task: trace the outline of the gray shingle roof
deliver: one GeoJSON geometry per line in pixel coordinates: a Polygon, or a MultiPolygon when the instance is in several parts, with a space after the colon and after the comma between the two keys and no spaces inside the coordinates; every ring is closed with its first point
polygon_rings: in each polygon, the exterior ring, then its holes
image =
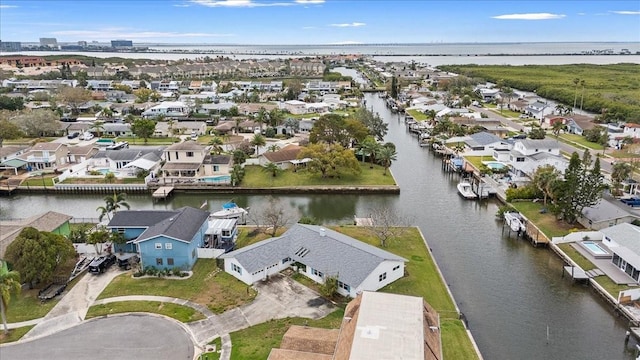
{"type": "Polygon", "coordinates": [[[471,140],[467,141],[467,144],[472,147],[478,146],[485,146],[494,143],[503,141],[497,136],[487,132],[480,132],[470,135],[471,140]]]}
{"type": "Polygon", "coordinates": [[[602,198],[596,205],[589,207],[584,208],[582,211],[582,215],[586,218],[594,222],[600,222],[610,220],[619,219],[631,216],[631,214],[608,201],[602,198]]]}
{"type": "Polygon", "coordinates": [[[280,237],[267,240],[231,252],[222,256],[222,258],[235,258],[245,270],[252,273],[289,257],[314,269],[330,275],[337,275],[339,280],[353,287],[359,286],[374,269],[385,260],[408,261],[403,258],[359,241],[335,231],[312,225],[296,224],[280,237]],[[325,235],[321,235],[323,230],[325,235]]]}
{"type": "Polygon", "coordinates": [[[172,211],[137,210],[130,210],[117,212],[107,226],[111,228],[124,227],[148,227],[136,240],[137,243],[161,235],[163,235],[188,242],[190,242],[202,225],[208,218],[209,212],[189,207],[185,207],[172,211]]]}

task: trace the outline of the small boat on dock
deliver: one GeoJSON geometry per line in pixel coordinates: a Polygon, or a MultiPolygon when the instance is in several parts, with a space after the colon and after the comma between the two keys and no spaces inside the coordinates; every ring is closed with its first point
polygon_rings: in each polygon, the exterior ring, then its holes
{"type": "Polygon", "coordinates": [[[458,193],[466,199],[475,199],[477,198],[477,194],[473,191],[472,186],[472,185],[467,179],[463,179],[458,183],[457,187],[458,193]]]}
{"type": "Polygon", "coordinates": [[[513,211],[509,211],[504,213],[504,218],[505,222],[513,231],[518,233],[526,231],[526,221],[522,215],[518,212],[513,211]]]}
{"type": "Polygon", "coordinates": [[[222,210],[217,211],[210,214],[210,219],[237,219],[238,224],[246,224],[247,220],[248,213],[248,209],[240,208],[235,202],[231,201],[222,205],[222,210]]]}

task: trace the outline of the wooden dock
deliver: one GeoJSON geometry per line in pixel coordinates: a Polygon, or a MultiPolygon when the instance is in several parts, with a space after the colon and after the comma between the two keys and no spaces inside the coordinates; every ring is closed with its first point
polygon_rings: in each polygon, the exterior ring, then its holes
{"type": "Polygon", "coordinates": [[[164,200],[169,197],[172,193],[175,187],[171,186],[162,186],[153,192],[152,197],[155,200],[164,200]]]}

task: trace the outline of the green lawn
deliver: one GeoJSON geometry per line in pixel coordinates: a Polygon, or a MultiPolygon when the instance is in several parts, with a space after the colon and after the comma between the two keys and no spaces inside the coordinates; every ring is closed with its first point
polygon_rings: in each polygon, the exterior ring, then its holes
{"type": "Polygon", "coordinates": [[[585,271],[591,270],[597,268],[594,264],[582,255],[572,246],[568,243],[564,243],[562,244],[558,244],[558,247],[568,256],[575,262],[585,271]]]}
{"type": "Polygon", "coordinates": [[[313,174],[303,169],[296,172],[289,170],[281,172],[275,177],[264,171],[262,167],[255,165],[245,166],[245,176],[241,184],[242,187],[254,188],[271,187],[300,186],[361,186],[384,185],[397,185],[392,175],[387,171],[387,175],[383,175],[384,171],[383,167],[376,165],[371,169],[368,163],[361,163],[361,173],[357,175],[346,173],[337,178],[323,178],[318,174],[313,174]]]}
{"type": "Polygon", "coordinates": [[[406,110],[406,113],[410,115],[417,121],[424,121],[428,119],[428,116],[424,113],[420,111],[413,109],[409,109],[411,110],[406,110]]]}
{"type": "Polygon", "coordinates": [[[44,316],[56,305],[58,301],[56,298],[43,303],[38,298],[38,293],[39,289],[32,289],[30,290],[24,290],[18,295],[13,294],[6,312],[8,323],[19,322],[40,318],[44,316]]]}
{"type": "Polygon", "coordinates": [[[177,304],[152,301],[124,301],[98,305],[90,307],[85,318],[90,318],[120,313],[135,312],[141,312],[161,314],[175,319],[181,322],[185,323],[205,319],[204,315],[190,307],[177,304]]]}
{"type": "Polygon", "coordinates": [[[37,186],[41,187],[43,186],[52,187],[54,186],[53,179],[57,177],[56,175],[45,175],[44,177],[38,176],[34,176],[27,179],[21,182],[21,186],[37,186]]]}
{"type": "Polygon", "coordinates": [[[603,150],[603,146],[599,144],[587,141],[585,137],[575,134],[560,134],[559,138],[570,144],[577,144],[583,147],[594,150],[603,150]]]}
{"type": "Polygon", "coordinates": [[[291,318],[274,320],[244,329],[237,332],[231,333],[232,350],[231,355],[231,360],[262,360],[267,359],[272,348],[278,348],[285,333],[291,325],[307,325],[313,327],[321,328],[336,329],[340,327],[344,313],[344,309],[338,309],[324,318],[318,320],[314,320],[302,318],[291,318]]]}
{"type": "Polygon", "coordinates": [[[222,348],[221,339],[222,338],[217,338],[210,342],[209,341],[209,345],[214,345],[216,350],[215,352],[207,352],[200,354],[200,355],[197,360],[219,360],[220,356],[220,352],[222,348]]]}
{"type": "Polygon", "coordinates": [[[633,288],[626,285],[619,285],[615,283],[608,277],[603,275],[604,276],[598,276],[593,279],[606,290],[612,296],[617,299],[620,291],[632,289],[633,288]]]}
{"type": "Polygon", "coordinates": [[[98,297],[100,299],[118,296],[137,295],[150,295],[174,297],[189,300],[206,306],[215,313],[220,313],[252,301],[256,294],[254,290],[223,271],[217,268],[215,259],[199,259],[193,269],[193,276],[187,279],[147,278],[136,279],[129,274],[124,274],[116,277],[98,297]]]}
{"type": "MultiPolygon", "coordinates": [[[[496,107],[494,108],[492,108],[491,111],[504,117],[511,118],[520,118],[518,117],[522,114],[520,112],[512,111],[505,108],[506,109],[501,110],[496,107]]],[[[506,108],[506,103],[505,106],[506,108]]]]}
{"type": "Polygon", "coordinates": [[[4,330],[0,332],[0,344],[3,344],[17,341],[36,325],[22,327],[18,328],[9,330],[9,334],[4,334],[4,330]]]}
{"type": "MultiPolygon", "coordinates": [[[[238,231],[238,237],[236,241],[236,248],[241,248],[263,240],[271,238],[270,235],[253,227],[240,227],[238,231]]],[[[279,236],[287,229],[279,229],[276,235],[279,236]]]]}
{"type": "Polygon", "coordinates": [[[548,212],[543,214],[539,211],[543,208],[542,202],[520,201],[522,202],[514,202],[510,204],[531,221],[550,239],[553,237],[565,236],[569,233],[571,229],[583,227],[579,224],[570,225],[563,221],[557,220],[554,215],[548,212]]]}
{"type": "MultiPolygon", "coordinates": [[[[458,316],[453,300],[449,295],[446,285],[442,280],[437,270],[436,265],[431,255],[428,251],[417,228],[409,228],[403,235],[390,242],[387,247],[382,249],[403,257],[408,260],[405,272],[406,276],[380,290],[384,292],[423,297],[440,314],[444,358],[451,359],[477,359],[477,354],[458,316]]],[[[335,230],[374,246],[379,247],[379,240],[370,234],[366,228],[350,226],[332,228],[335,230]]]]}
{"type": "Polygon", "coordinates": [[[179,138],[168,137],[148,138],[146,144],[144,140],[140,138],[134,137],[119,137],[114,140],[118,141],[126,141],[132,145],[170,145],[176,142],[180,142],[179,138]]]}

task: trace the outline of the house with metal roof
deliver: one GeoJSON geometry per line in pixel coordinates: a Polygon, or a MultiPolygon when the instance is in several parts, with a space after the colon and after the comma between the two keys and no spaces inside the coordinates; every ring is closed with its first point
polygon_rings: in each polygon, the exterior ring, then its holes
{"type": "Polygon", "coordinates": [[[185,207],[175,210],[166,211],[152,210],[133,210],[117,211],[107,225],[109,231],[121,233],[126,238],[126,246],[116,246],[116,251],[133,252],[139,253],[143,268],[153,266],[159,269],[168,268],[168,269],[179,268],[186,270],[192,268],[197,259],[197,249],[204,247],[206,233],[209,226],[208,222],[209,212],[189,207],[185,207]]]}
{"type": "Polygon", "coordinates": [[[345,296],[354,297],[362,291],[376,291],[404,276],[405,259],[332,230],[316,225],[295,224],[281,236],[259,242],[223,255],[225,271],[249,285],[268,277],[290,267],[318,283],[323,283],[329,277],[336,277],[338,282],[337,292],[345,296]]]}

